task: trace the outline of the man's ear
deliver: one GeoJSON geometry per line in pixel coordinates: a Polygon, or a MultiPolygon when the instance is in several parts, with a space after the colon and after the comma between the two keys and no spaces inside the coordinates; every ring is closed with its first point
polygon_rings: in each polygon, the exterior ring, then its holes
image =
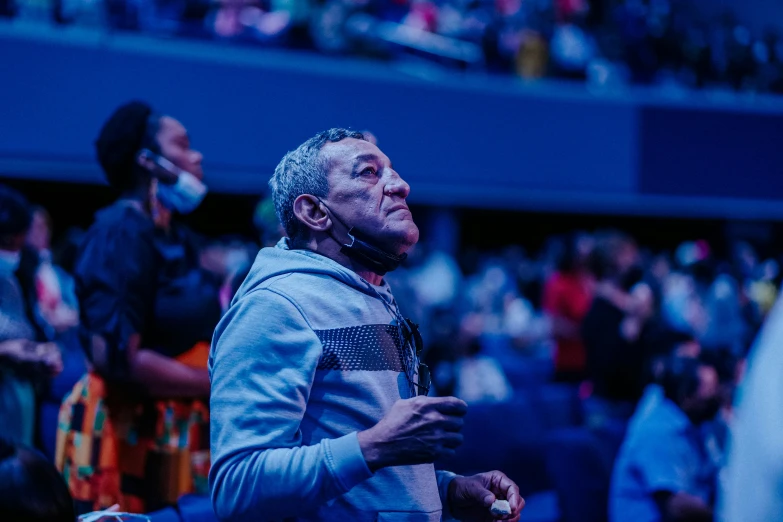
{"type": "Polygon", "coordinates": [[[324,232],[328,230],[331,226],[331,221],[326,213],[322,208],[317,198],[308,194],[304,194],[297,197],[294,202],[293,207],[294,213],[297,219],[313,231],[324,232]]]}

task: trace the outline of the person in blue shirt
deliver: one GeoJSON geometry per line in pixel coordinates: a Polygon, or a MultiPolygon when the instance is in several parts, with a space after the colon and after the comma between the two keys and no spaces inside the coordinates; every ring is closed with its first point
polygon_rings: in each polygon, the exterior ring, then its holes
{"type": "Polygon", "coordinates": [[[610,522],[712,521],[717,471],[706,450],[700,425],[715,418],[721,406],[720,386],[717,371],[709,362],[695,358],[673,356],[666,361],[658,382],[663,393],[654,401],[643,401],[631,420],[626,437],[615,464],[609,500],[610,522]]]}

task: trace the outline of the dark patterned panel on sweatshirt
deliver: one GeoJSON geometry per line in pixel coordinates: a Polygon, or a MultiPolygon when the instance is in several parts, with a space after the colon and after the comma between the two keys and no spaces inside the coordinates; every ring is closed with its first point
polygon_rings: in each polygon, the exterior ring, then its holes
{"type": "Polygon", "coordinates": [[[323,353],[316,369],[320,370],[357,371],[381,371],[388,370],[402,372],[404,367],[401,357],[399,331],[396,326],[379,324],[315,331],[323,346],[323,353]]]}

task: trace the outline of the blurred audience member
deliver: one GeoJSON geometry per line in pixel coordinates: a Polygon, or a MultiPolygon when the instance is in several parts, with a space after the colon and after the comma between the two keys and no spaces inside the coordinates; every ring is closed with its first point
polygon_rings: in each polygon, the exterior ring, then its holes
{"type": "MultiPolygon", "coordinates": [[[[278,220],[271,197],[265,197],[256,205],[253,216],[253,223],[259,236],[261,247],[273,247],[286,235],[278,220]]],[[[231,301],[249,273],[258,250],[257,245],[251,255],[250,249],[246,249],[247,257],[243,262],[238,263],[230,270],[220,291],[220,299],[221,307],[224,312],[228,309],[231,301]]]]}
{"type": "Polygon", "coordinates": [[[462,283],[462,274],[456,260],[449,254],[441,250],[426,251],[426,245],[417,246],[417,250],[424,250],[421,262],[410,268],[408,272],[408,278],[416,293],[416,297],[420,305],[426,309],[446,309],[451,307],[456,300],[462,283]]]}
{"type": "Polygon", "coordinates": [[[735,391],[741,382],[743,377],[744,359],[736,357],[728,350],[711,350],[703,352],[701,359],[716,369],[719,381],[720,409],[714,420],[704,425],[703,431],[707,453],[718,472],[718,491],[725,489],[727,474],[728,453],[731,429],[734,422],[734,407],[735,391]]]}
{"type": "Polygon", "coordinates": [[[74,280],[69,274],[54,264],[51,249],[51,220],[46,210],[41,207],[34,207],[32,225],[26,241],[27,252],[32,262],[31,271],[31,281],[34,287],[30,288],[35,307],[34,315],[44,334],[49,340],[54,340],[60,334],[79,325],[79,312],[74,280]]]}
{"type": "Polygon", "coordinates": [[[76,522],[76,516],[73,501],[64,480],[55,467],[42,455],[29,448],[15,444],[0,438],[0,510],[3,522],[76,522]]]}
{"type": "Polygon", "coordinates": [[[27,302],[28,317],[36,331],[36,340],[56,343],[62,355],[63,370],[46,385],[41,387],[38,407],[37,440],[48,458],[54,459],[58,413],[63,398],[87,371],[87,362],[79,334],[79,310],[73,277],[53,263],[51,248],[51,220],[47,211],[41,207],[33,207],[31,228],[27,235],[26,242],[17,276],[27,302]]]}
{"type": "Polygon", "coordinates": [[[509,383],[503,371],[501,362],[495,358],[481,353],[481,344],[480,337],[482,330],[481,317],[476,314],[469,314],[464,318],[460,333],[459,355],[454,363],[454,395],[470,404],[490,402],[504,402],[510,400],[513,392],[509,383]]]}
{"type": "Polygon", "coordinates": [[[645,329],[655,312],[652,291],[642,280],[644,274],[639,253],[635,243],[629,236],[616,232],[597,234],[595,247],[591,256],[591,268],[597,279],[595,298],[582,324],[582,334],[587,356],[588,375],[593,386],[593,395],[588,420],[599,424],[605,420],[623,422],[629,418],[643,390],[645,365],[652,354],[644,339],[645,329]]]}
{"type": "Polygon", "coordinates": [[[45,382],[48,377],[63,369],[59,348],[54,343],[36,343],[36,333],[29,319],[24,295],[16,275],[21,259],[21,252],[32,220],[31,209],[22,195],[11,189],[0,186],[0,420],[0,436],[12,441],[28,445],[33,444],[36,405],[35,400],[35,388],[45,382]]]}
{"type": "Polygon", "coordinates": [[[118,506],[113,506],[102,513],[89,513],[77,519],[73,500],[61,475],[49,460],[34,450],[0,438],[0,511],[5,522],[150,522],[148,517],[118,512],[118,506]]]}
{"type": "Polygon", "coordinates": [[[273,247],[286,235],[276,215],[273,202],[271,197],[265,197],[256,205],[253,218],[253,223],[259,234],[261,245],[263,247],[273,247]]]}
{"type": "Polygon", "coordinates": [[[556,343],[556,350],[554,358],[555,381],[580,383],[586,376],[586,355],[581,332],[582,322],[591,307],[595,283],[594,278],[589,269],[588,262],[593,246],[592,238],[585,234],[574,234],[568,241],[557,271],[549,279],[544,290],[543,307],[552,320],[552,335],[556,343]]]}
{"type": "Polygon", "coordinates": [[[0,17],[21,19],[28,23],[108,27],[113,30],[140,31],[157,35],[219,39],[240,43],[314,50],[329,54],[350,54],[402,60],[429,58],[432,67],[469,68],[533,79],[546,76],[585,81],[590,89],[621,90],[631,83],[657,86],[662,92],[680,95],[685,88],[709,88],[754,93],[783,93],[783,54],[780,34],[770,29],[756,35],[732,14],[716,17],[692,2],[583,0],[500,0],[479,2],[472,0],[394,0],[377,3],[369,0],[160,0],[149,1],[129,0],[0,0],[0,17]],[[459,61],[452,59],[442,50],[466,46],[475,50],[459,61]]]}
{"type": "Polygon", "coordinates": [[[258,41],[259,42],[272,42],[282,38],[292,22],[291,14],[285,10],[273,10],[269,3],[252,0],[220,0],[206,20],[206,24],[209,32],[219,38],[258,41]]]}
{"type": "Polygon", "coordinates": [[[721,407],[720,385],[716,369],[705,361],[674,356],[667,361],[659,381],[663,392],[663,397],[637,412],[631,420],[627,435],[615,464],[610,495],[610,522],[643,521],[651,522],[673,520],[688,522],[712,521],[717,469],[708,455],[700,428],[703,423],[713,420],[721,407]]]}
{"type": "Polygon", "coordinates": [[[221,313],[217,292],[222,278],[201,269],[199,250],[190,231],[177,222],[173,214],[185,214],[197,207],[205,193],[200,153],[191,148],[187,131],[177,119],[156,113],[146,103],[135,101],[119,107],[105,123],[96,142],[97,157],[111,185],[121,193],[120,199],[99,213],[81,245],[75,272],[83,325],[89,333],[89,354],[95,369],[82,379],[63,403],[57,445],[57,462],[81,511],[105,508],[117,502],[124,510],[143,512],[174,504],[182,493],[206,493],[210,457],[208,435],[209,413],[206,401],[210,388],[206,367],[210,337],[221,313]]]}
{"type": "Polygon", "coordinates": [[[725,349],[737,356],[744,355],[748,329],[744,320],[741,307],[741,288],[737,281],[728,274],[719,274],[712,282],[706,292],[704,302],[705,326],[701,341],[705,348],[714,350],[725,349]]]}

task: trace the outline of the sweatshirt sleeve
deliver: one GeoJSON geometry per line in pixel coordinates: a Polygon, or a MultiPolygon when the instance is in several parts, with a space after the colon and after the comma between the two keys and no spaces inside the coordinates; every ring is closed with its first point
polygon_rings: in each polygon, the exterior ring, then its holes
{"type": "Polygon", "coordinates": [[[448,492],[451,481],[458,476],[452,472],[440,470],[436,470],[436,475],[439,493],[442,505],[443,513],[442,521],[448,521],[455,520],[450,511],[448,499],[448,492]]]}
{"type": "Polygon", "coordinates": [[[303,447],[300,427],[322,349],[320,342],[298,307],[283,294],[267,288],[255,291],[239,299],[222,319],[215,332],[210,359],[211,393],[211,440],[212,462],[209,478],[213,507],[219,520],[236,522],[278,519],[305,513],[344,493],[371,476],[355,433],[303,447]]]}

